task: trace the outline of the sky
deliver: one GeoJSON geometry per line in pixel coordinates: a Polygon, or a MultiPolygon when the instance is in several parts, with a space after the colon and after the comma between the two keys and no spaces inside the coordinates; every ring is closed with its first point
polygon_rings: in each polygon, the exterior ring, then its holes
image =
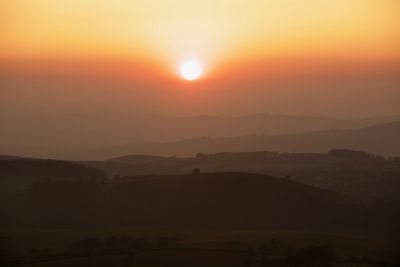
{"type": "Polygon", "coordinates": [[[52,115],[81,112],[121,112],[185,115],[208,114],[229,116],[253,113],[265,113],[345,117],[400,115],[400,2],[396,0],[228,0],[204,0],[200,1],[172,0],[154,1],[112,0],[14,0],[0,2],[0,115],[15,116],[23,114],[35,114],[52,115]],[[205,70],[197,81],[185,81],[179,74],[179,66],[187,60],[197,60],[205,70]]]}

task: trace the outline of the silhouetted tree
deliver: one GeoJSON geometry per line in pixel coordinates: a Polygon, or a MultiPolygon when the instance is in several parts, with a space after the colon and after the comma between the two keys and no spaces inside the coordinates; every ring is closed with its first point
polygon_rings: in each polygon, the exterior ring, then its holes
{"type": "Polygon", "coordinates": [[[152,243],[146,238],[142,237],[143,238],[137,238],[133,240],[132,248],[137,250],[141,250],[152,247],[152,243]]]}
{"type": "Polygon", "coordinates": [[[167,237],[160,237],[157,242],[158,246],[161,247],[169,247],[171,242],[169,238],[167,237]]]}
{"type": "Polygon", "coordinates": [[[50,250],[48,248],[44,248],[42,252],[43,254],[43,256],[48,256],[50,254],[50,250]]]}
{"type": "Polygon", "coordinates": [[[78,250],[87,250],[92,251],[98,249],[100,249],[102,246],[102,242],[96,238],[85,238],[87,239],[83,239],[73,245],[72,248],[78,250]]]}
{"type": "Polygon", "coordinates": [[[32,257],[36,257],[38,253],[38,249],[34,248],[30,250],[30,254],[32,257]]]}
{"type": "Polygon", "coordinates": [[[114,236],[110,236],[106,239],[104,244],[106,248],[110,249],[114,249],[118,247],[118,241],[117,237],[114,236]]]}
{"type": "Polygon", "coordinates": [[[8,267],[15,266],[10,260],[9,257],[10,256],[7,250],[7,243],[9,242],[9,238],[0,236],[0,266],[8,267]]]}
{"type": "Polygon", "coordinates": [[[133,246],[134,241],[131,236],[124,235],[119,238],[119,246],[122,248],[129,248],[133,246]]]}
{"type": "Polygon", "coordinates": [[[327,245],[321,246],[311,246],[299,249],[289,249],[287,253],[287,259],[288,265],[297,266],[315,266],[317,265],[322,266],[327,264],[335,260],[335,255],[334,251],[331,247],[327,245]]]}

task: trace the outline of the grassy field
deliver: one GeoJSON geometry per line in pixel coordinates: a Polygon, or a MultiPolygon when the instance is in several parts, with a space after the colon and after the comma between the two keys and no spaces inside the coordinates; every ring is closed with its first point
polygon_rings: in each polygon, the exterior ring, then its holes
{"type": "Polygon", "coordinates": [[[96,257],[88,257],[76,258],[64,260],[59,260],[44,262],[33,263],[25,264],[21,264],[21,266],[32,267],[70,267],[74,266],[81,267],[79,266],[92,267],[97,267],[120,266],[131,266],[127,265],[128,261],[126,256],[98,256],[96,257]]]}
{"type": "Polygon", "coordinates": [[[161,230],[130,228],[117,228],[115,229],[55,229],[51,230],[35,229],[11,229],[7,231],[11,241],[10,247],[16,257],[26,257],[32,254],[33,249],[37,253],[56,254],[68,250],[72,244],[84,238],[93,237],[104,240],[111,235],[129,235],[133,237],[145,237],[153,242],[161,236],[169,236],[177,238],[177,242],[171,247],[163,249],[155,248],[124,255],[98,255],[91,257],[74,257],[48,261],[31,262],[21,265],[26,267],[69,266],[136,266],[147,267],[170,266],[243,266],[248,255],[247,251],[253,250],[273,240],[279,240],[289,247],[304,247],[312,245],[329,245],[333,247],[339,258],[343,259],[350,256],[363,257],[390,262],[399,261],[399,245],[395,242],[369,239],[358,237],[351,237],[332,234],[303,232],[273,231],[245,231],[216,233],[218,232],[197,232],[159,229],[161,230]]]}
{"type": "Polygon", "coordinates": [[[231,267],[242,266],[244,264],[246,255],[226,252],[222,253],[218,252],[194,251],[150,251],[140,253],[134,256],[108,256],[86,257],[37,263],[21,264],[25,267],[62,267],[83,266],[87,267],[91,266],[95,267],[118,266],[139,266],[143,267],[166,266],[182,266],[200,267],[205,266],[216,267],[233,266],[231,267]]]}
{"type": "Polygon", "coordinates": [[[400,252],[400,244],[395,241],[388,241],[358,237],[352,237],[340,235],[324,233],[304,232],[280,231],[242,231],[238,232],[231,232],[210,234],[200,237],[189,238],[183,241],[188,245],[191,243],[198,245],[208,246],[218,244],[223,244],[228,240],[238,240],[243,243],[252,246],[258,246],[272,239],[279,240],[290,246],[297,247],[302,247],[312,245],[329,245],[335,248],[336,252],[341,255],[345,255],[364,256],[368,255],[369,257],[396,260],[400,259],[399,250],[400,252]]]}

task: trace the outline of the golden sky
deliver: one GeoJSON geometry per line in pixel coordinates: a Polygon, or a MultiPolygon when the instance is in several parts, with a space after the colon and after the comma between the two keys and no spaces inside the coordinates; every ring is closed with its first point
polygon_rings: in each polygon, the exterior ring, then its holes
{"type": "MultiPolygon", "coordinates": [[[[15,107],[37,110],[39,103],[45,112],[62,106],[60,102],[69,100],[90,110],[93,99],[102,98],[95,107],[104,107],[115,96],[111,109],[125,103],[126,109],[134,107],[140,112],[163,110],[182,114],[186,112],[204,113],[204,106],[208,104],[210,112],[229,114],[233,113],[270,112],[305,114],[321,114],[346,116],[346,109],[337,109],[336,97],[360,115],[400,113],[400,77],[400,0],[156,0],[0,0],[0,80],[3,90],[0,101],[11,110],[15,107]],[[178,91],[186,86],[177,74],[180,63],[187,59],[196,59],[204,66],[205,74],[194,86],[201,87],[201,91],[178,91]],[[113,81],[105,90],[105,74],[130,79],[129,90],[115,88],[113,81]],[[295,74],[297,80],[270,81],[289,73],[295,74]],[[98,79],[82,80],[82,74],[97,75],[98,79]],[[69,93],[66,81],[74,85],[75,95],[69,93]],[[366,100],[357,104],[361,89],[366,100]],[[21,78],[21,73],[30,77],[21,78]],[[58,75],[56,80],[50,73],[58,75]],[[98,88],[97,93],[89,93],[98,88]]],[[[66,111],[72,104],[63,102],[66,111]]]]}
{"type": "Polygon", "coordinates": [[[400,58],[400,18],[400,1],[396,0],[210,0],[195,1],[181,0],[149,0],[143,1],[123,0],[13,0],[0,2],[2,13],[0,17],[1,33],[0,54],[7,57],[107,57],[160,62],[170,67],[187,58],[195,58],[207,65],[211,66],[233,60],[237,61],[258,58],[297,56],[313,56],[377,58],[400,58]]]}

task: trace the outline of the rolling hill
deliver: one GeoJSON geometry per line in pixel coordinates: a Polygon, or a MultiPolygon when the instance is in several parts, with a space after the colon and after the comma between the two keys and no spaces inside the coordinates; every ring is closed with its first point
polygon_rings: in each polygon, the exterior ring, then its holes
{"type": "Polygon", "coordinates": [[[105,178],[105,173],[100,170],[77,163],[64,161],[54,160],[34,159],[14,157],[12,156],[1,156],[0,161],[0,193],[9,192],[13,192],[17,190],[26,190],[32,183],[42,181],[53,181],[69,179],[72,180],[96,178],[96,179],[105,178]]]}
{"type": "Polygon", "coordinates": [[[107,185],[91,184],[86,182],[44,183],[33,185],[31,194],[44,223],[55,225],[65,225],[126,226],[210,228],[219,229],[279,229],[325,231],[338,231],[370,227],[366,225],[360,226],[364,217],[369,215],[365,207],[348,197],[325,190],[283,179],[262,175],[239,173],[211,173],[209,174],[175,175],[153,175],[126,177],[118,179],[107,185]]]}
{"type": "Polygon", "coordinates": [[[333,149],[326,153],[282,153],[266,151],[248,152],[225,152],[206,154],[200,153],[193,157],[182,158],[178,157],[166,157],[142,155],[128,155],[114,158],[104,161],[81,162],[88,166],[100,169],[107,173],[109,177],[133,175],[154,174],[189,174],[193,169],[198,168],[203,172],[242,172],[264,174],[282,177],[289,177],[295,181],[359,197],[369,201],[378,199],[399,200],[400,192],[400,158],[386,159],[380,156],[358,151],[339,149],[333,149]]]}
{"type": "Polygon", "coordinates": [[[231,142],[253,142],[250,135],[274,136],[289,135],[326,130],[339,129],[354,129],[392,121],[399,120],[399,117],[381,117],[361,119],[340,119],[324,117],[277,115],[261,114],[233,117],[202,116],[182,117],[119,113],[81,113],[60,116],[9,118],[0,116],[0,124],[8,126],[3,128],[1,133],[0,148],[1,153],[34,157],[66,159],[72,160],[83,159],[103,159],[109,157],[133,153],[137,154],[186,155],[201,152],[231,151],[233,149],[262,150],[262,149],[277,150],[273,147],[251,148],[238,144],[234,146],[231,142]],[[94,151],[101,146],[115,151],[115,153],[108,153],[102,150],[94,151]],[[239,136],[249,136],[242,141],[236,139],[226,140],[224,139],[239,136]],[[220,144],[214,150],[206,144],[211,142],[220,144]],[[198,138],[185,141],[182,148],[180,143],[176,140],[198,138]],[[211,136],[212,140],[198,137],[211,136]],[[125,144],[135,144],[125,149],[125,144]]]}
{"type": "Polygon", "coordinates": [[[106,157],[107,158],[130,154],[142,154],[162,156],[192,156],[198,153],[214,153],[223,151],[230,152],[244,152],[265,150],[282,152],[315,153],[323,153],[328,151],[333,148],[341,148],[365,151],[371,153],[389,157],[394,156],[400,156],[400,121],[382,124],[363,128],[346,130],[330,130],[295,134],[281,135],[251,135],[235,137],[209,137],[197,138],[174,142],[158,143],[143,143],[128,145],[108,147],[103,149],[92,150],[88,154],[92,155],[92,158],[106,157]]]}

